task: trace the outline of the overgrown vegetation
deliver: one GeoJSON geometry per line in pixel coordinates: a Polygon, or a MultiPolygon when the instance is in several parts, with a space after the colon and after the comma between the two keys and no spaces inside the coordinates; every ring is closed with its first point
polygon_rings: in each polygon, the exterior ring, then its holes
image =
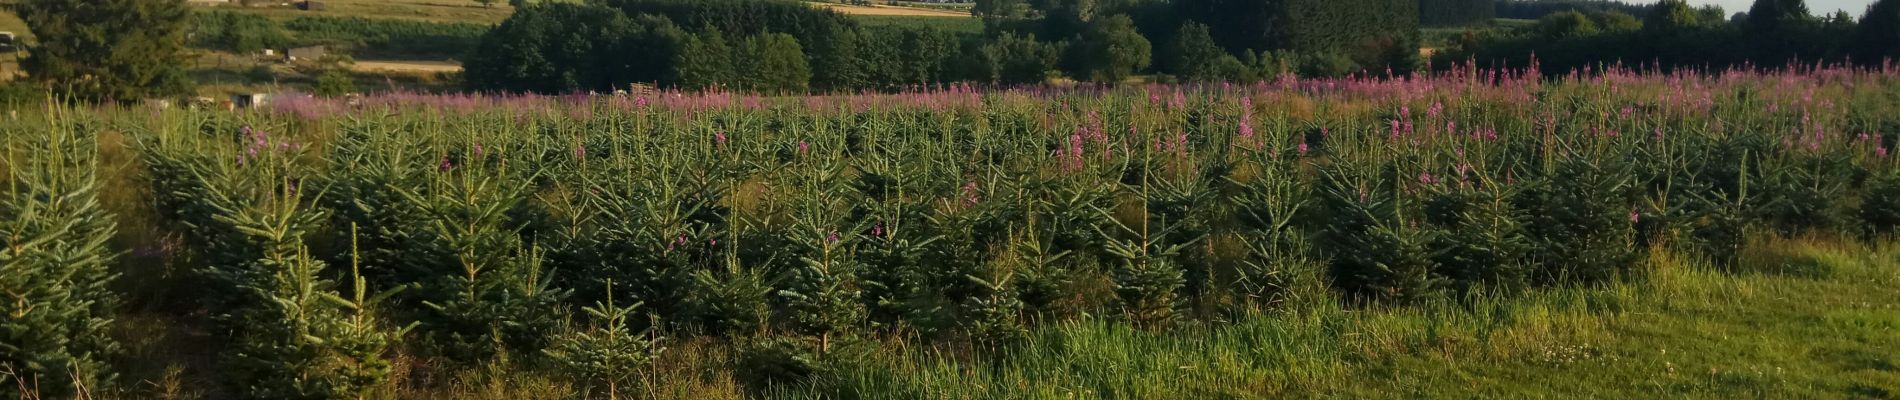
{"type": "MultiPolygon", "coordinates": [[[[168,379],[144,363],[180,363],[180,378],[221,395],[262,398],[445,397],[802,397],[1035,396],[1068,393],[1158,398],[1400,392],[1469,397],[1464,385],[1409,383],[1409,371],[1459,375],[1430,365],[1455,365],[1495,377],[1592,367],[1594,383],[1642,375],[1657,387],[1568,385],[1531,393],[1791,396],[1878,392],[1895,388],[1879,349],[1891,346],[1892,248],[1830,248],[1882,242],[1894,228],[1896,71],[1824,66],[1820,69],[1668,75],[1612,69],[1546,82],[1534,70],[1472,70],[1389,79],[1283,80],[1276,84],[973,91],[963,88],[884,95],[764,98],[719,92],[581,96],[286,98],[253,113],[101,108],[70,118],[24,117],[6,121],[7,231],[8,270],[73,272],[74,282],[103,282],[109,255],[130,250],[140,265],[168,265],[184,273],[128,311],[51,294],[33,302],[90,316],[22,319],[8,330],[0,361],[39,369],[7,375],[6,391],[58,386],[137,397],[161,397],[163,387],[112,383],[168,379]],[[1761,317],[1736,324],[1776,327],[1775,345],[1811,344],[1832,352],[1783,371],[1698,379],[1704,366],[1741,374],[1714,356],[1683,361],[1694,373],[1618,360],[1675,360],[1613,343],[1652,334],[1703,352],[1735,341],[1648,328],[1677,326],[1684,308],[1761,317]],[[201,335],[212,370],[172,358],[141,339],[118,364],[85,355],[106,345],[45,341],[39,332],[101,331],[115,315],[159,323],[161,335],[201,335]],[[88,196],[89,179],[146,186],[100,209],[40,206],[88,196]],[[138,161],[116,169],[63,161],[130,153],[138,161]],[[101,366],[77,379],[23,359],[101,366]],[[79,252],[98,264],[52,263],[57,252],[79,252]],[[1346,375],[1396,380],[1396,387],[1347,382],[1346,375]],[[141,235],[114,234],[110,222],[140,227],[141,235]],[[1827,375],[1848,361],[1857,375],[1827,375]],[[1731,300],[1752,295],[1773,309],[1731,300]]],[[[110,293],[35,280],[0,280],[9,293],[110,293]]],[[[1807,356],[1806,347],[1779,348],[1746,350],[1748,359],[1807,356]]],[[[736,46],[764,53],[792,36],[761,36],[736,46]]]]}

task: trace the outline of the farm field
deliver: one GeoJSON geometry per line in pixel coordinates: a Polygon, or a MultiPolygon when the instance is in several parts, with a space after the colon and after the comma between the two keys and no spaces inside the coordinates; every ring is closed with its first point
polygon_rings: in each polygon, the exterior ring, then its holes
{"type": "Polygon", "coordinates": [[[330,16],[399,19],[429,22],[471,23],[494,24],[506,19],[513,11],[506,1],[498,1],[490,7],[473,0],[318,0],[325,5],[321,10],[302,10],[286,5],[279,6],[243,7],[228,5],[204,6],[196,7],[202,10],[225,10],[260,14],[280,18],[300,16],[330,16]]]}
{"type": "Polygon", "coordinates": [[[1900,70],[1810,66],[1787,70],[1660,74],[1613,69],[1547,79],[1532,71],[1455,68],[1443,73],[1234,84],[998,89],[955,86],[892,94],[767,97],[728,93],[645,92],[621,96],[439,95],[393,92],[343,100],[285,96],[246,112],[130,107],[57,107],[0,120],[0,239],[1,287],[19,294],[1,333],[113,353],[53,357],[24,390],[60,397],[72,387],[135,398],[321,397],[408,398],[972,398],[1550,397],[1785,398],[1887,397],[1900,393],[1900,222],[1900,162],[1892,154],[1900,122],[1900,70]]]}
{"type": "Polygon", "coordinates": [[[944,17],[972,18],[968,11],[961,11],[931,8],[879,5],[856,5],[820,2],[813,2],[814,6],[832,10],[849,15],[886,16],[944,17]]]}

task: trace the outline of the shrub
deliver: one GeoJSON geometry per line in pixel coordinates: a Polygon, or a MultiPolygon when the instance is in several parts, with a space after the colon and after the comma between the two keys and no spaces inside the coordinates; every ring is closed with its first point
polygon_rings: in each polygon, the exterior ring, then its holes
{"type": "Polygon", "coordinates": [[[314,89],[316,95],[326,97],[337,97],[357,92],[355,80],[350,74],[339,69],[329,69],[319,74],[314,89]]]}
{"type": "Polygon", "coordinates": [[[1057,63],[1059,51],[1055,45],[1038,42],[1034,36],[1019,37],[1012,34],[1002,34],[983,47],[981,52],[987,62],[988,79],[1007,85],[1038,84],[1046,81],[1049,73],[1057,63]]]}
{"type": "Polygon", "coordinates": [[[1072,65],[1070,69],[1076,77],[1095,82],[1113,83],[1123,81],[1136,72],[1147,68],[1151,62],[1151,44],[1135,30],[1132,20],[1125,14],[1094,19],[1069,48],[1072,65]]]}

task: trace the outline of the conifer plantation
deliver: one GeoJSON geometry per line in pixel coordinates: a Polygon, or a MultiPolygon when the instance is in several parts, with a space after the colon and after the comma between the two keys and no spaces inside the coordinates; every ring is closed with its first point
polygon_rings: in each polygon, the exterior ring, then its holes
{"type": "Polygon", "coordinates": [[[179,0],[21,0],[13,7],[33,29],[19,84],[50,96],[0,113],[0,399],[1241,399],[1264,398],[1894,398],[1900,386],[1900,60],[1900,0],[1875,1],[1864,16],[1814,17],[1801,0],[1761,0],[1743,17],[1677,0],[1641,5],[1579,0],[984,0],[970,6],[982,32],[865,23],[826,8],[778,0],[604,0],[463,5],[515,12],[476,38],[468,26],[225,10],[199,13],[179,0]],[[199,50],[256,51],[323,35],[357,38],[368,52],[420,47],[469,57],[452,90],[352,92],[375,85],[331,64],[311,76],[317,95],[280,92],[240,107],[169,102],[190,76],[182,58],[199,50]]]}

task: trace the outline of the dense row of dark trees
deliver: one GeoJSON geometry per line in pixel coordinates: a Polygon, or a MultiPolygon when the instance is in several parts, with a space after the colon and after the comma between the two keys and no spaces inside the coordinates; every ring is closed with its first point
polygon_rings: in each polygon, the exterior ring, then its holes
{"type": "Polygon", "coordinates": [[[1587,13],[1597,13],[1614,11],[1632,15],[1645,15],[1651,7],[1647,4],[1608,0],[1498,0],[1494,8],[1495,18],[1518,19],[1538,19],[1554,14],[1573,11],[1587,13]]]}
{"type": "Polygon", "coordinates": [[[1528,66],[1534,61],[1545,73],[1563,73],[1581,68],[1616,63],[1664,68],[1723,68],[1746,65],[1782,65],[1792,62],[1856,62],[1873,65],[1900,55],[1900,0],[1881,0],[1872,4],[1860,22],[1843,12],[1825,17],[1814,17],[1801,0],[1758,0],[1747,13],[1728,18],[1718,7],[1693,8],[1682,0],[1665,0],[1648,8],[1641,18],[1615,10],[1591,11],[1565,11],[1545,16],[1528,29],[1468,34],[1455,49],[1440,54],[1447,61],[1474,60],[1487,65],[1528,66]]]}
{"type": "Polygon", "coordinates": [[[1416,0],[1291,0],[1270,2],[1214,0],[984,0],[977,3],[973,13],[985,20],[985,32],[972,35],[924,27],[864,26],[849,17],[797,3],[769,0],[605,0],[585,4],[548,4],[525,7],[488,34],[466,62],[466,81],[473,90],[552,92],[610,90],[640,83],[682,89],[726,88],[767,92],[883,90],[934,83],[1034,84],[1058,75],[1094,82],[1118,82],[1142,73],[1200,81],[1242,81],[1271,78],[1290,71],[1308,75],[1338,75],[1369,70],[1409,71],[1417,65],[1418,15],[1416,0]],[[770,68],[753,68],[765,59],[770,68]]]}
{"type": "Polygon", "coordinates": [[[1495,17],[1497,4],[1492,0],[1419,0],[1418,4],[1420,21],[1422,25],[1430,27],[1463,26],[1485,25],[1490,24],[1495,17]]]}
{"type": "Polygon", "coordinates": [[[228,11],[204,11],[195,13],[191,23],[191,46],[247,54],[266,49],[280,49],[288,46],[329,45],[347,49],[358,55],[400,58],[457,58],[471,51],[489,26],[480,24],[428,22],[397,19],[377,19],[357,17],[301,16],[280,20],[260,14],[228,11]]]}

